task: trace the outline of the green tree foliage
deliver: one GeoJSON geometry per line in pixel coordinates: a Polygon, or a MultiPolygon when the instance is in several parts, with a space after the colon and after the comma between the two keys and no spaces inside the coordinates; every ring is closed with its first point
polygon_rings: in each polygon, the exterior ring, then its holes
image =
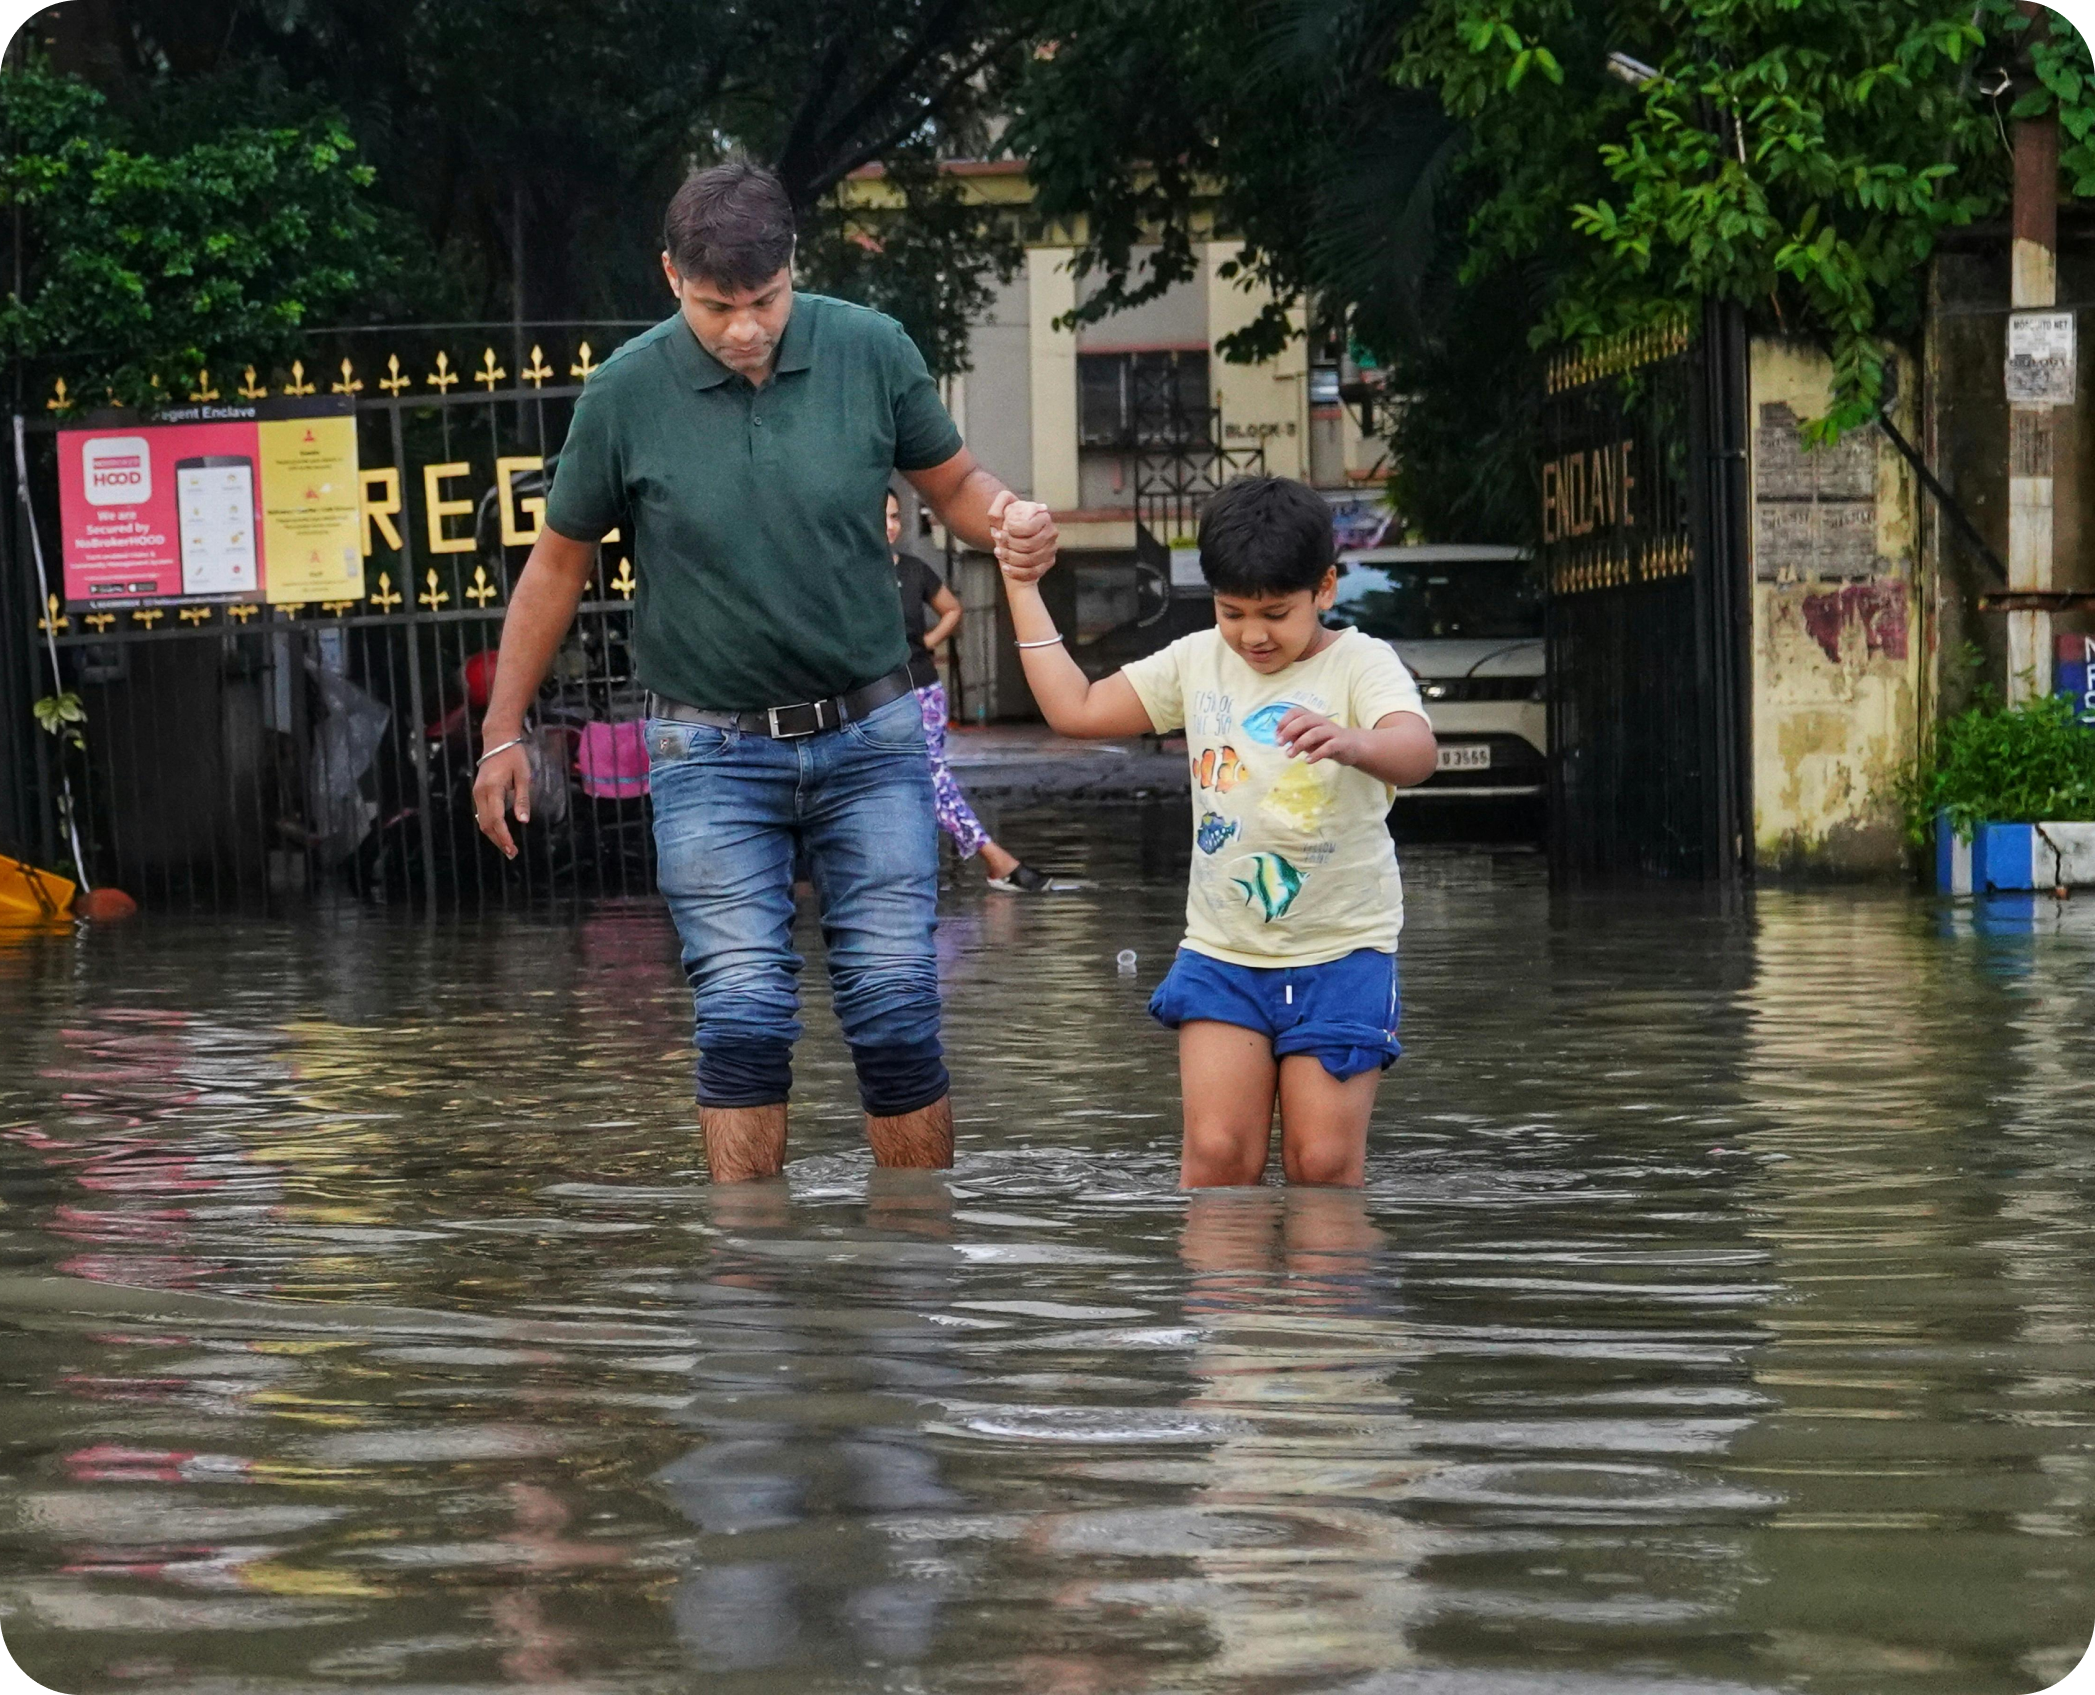
{"type": "Polygon", "coordinates": [[[84,402],[99,403],[107,390],[122,403],[147,407],[188,388],[214,352],[236,347],[256,360],[290,352],[303,325],[342,306],[374,279],[376,220],[365,195],[372,176],[340,121],[322,116],[292,127],[225,126],[214,138],[163,152],[140,146],[96,90],[34,65],[0,73],[1,203],[21,214],[23,286],[0,303],[0,345],[10,360],[62,355],[84,402]]]}
{"type": "MultiPolygon", "coordinates": [[[[1836,360],[1836,403],[1814,433],[1831,435],[1871,418],[1881,401],[1889,349],[1918,329],[1929,259],[1943,230],[2001,213],[2009,190],[2008,126],[2016,116],[2059,110],[2065,190],[2095,192],[2095,78],[2084,43],[2056,16],[2035,36],[2006,0],[1050,0],[1043,56],[1020,83],[1011,140],[1035,172],[1046,212],[1088,215],[1089,315],[1120,309],[1184,274],[1207,219],[1243,245],[1242,269],[1375,352],[1405,404],[1388,415],[1400,508],[1415,529],[1453,539],[1527,538],[1539,352],[1692,312],[1707,295],[1742,303],[1757,327],[1822,343],[1836,360]],[[1641,87],[1608,69],[1617,53],[1655,72],[1641,87]]],[[[1250,358],[1271,353],[1286,318],[1279,307],[1231,351],[1250,358]]]]}
{"type": "MultiPolygon", "coordinates": [[[[1990,93],[2023,53],[2026,21],[2000,0],[1729,0],[1430,0],[1409,29],[1394,74],[1407,85],[1434,88],[1473,138],[1468,168],[1484,191],[1471,219],[1467,274],[1478,277],[1500,263],[1544,258],[1557,272],[1536,340],[1589,340],[1722,299],[1745,305],[1765,327],[1823,342],[1835,360],[1834,406],[1810,433],[1829,437],[1874,417],[1883,397],[1888,343],[1909,336],[1919,321],[1928,262],[1943,231],[2000,210],[2009,188],[2003,104],[1990,93]],[[1655,72],[1638,87],[1605,75],[1607,54],[1625,53],[1655,72]]],[[[2057,16],[2034,54],[2040,80],[2012,106],[2020,114],[2058,104],[2069,145],[2067,188],[2087,180],[2095,102],[2086,47],[2057,16]]]]}
{"type": "Polygon", "coordinates": [[[288,99],[338,106],[378,176],[377,191],[436,260],[421,270],[400,309],[423,319],[527,317],[531,320],[653,318],[671,308],[658,268],[661,210],[688,166],[740,151],[776,167],[800,209],[805,280],[898,311],[937,366],[956,369],[966,346],[958,327],[983,304],[983,278],[1012,263],[1011,233],[955,195],[925,162],[986,151],[1001,99],[1021,63],[1032,9],[1022,0],[74,0],[46,16],[60,61],[78,65],[125,110],[164,111],[187,90],[224,113],[288,99]],[[849,221],[834,193],[855,169],[884,163],[902,203],[871,220],[849,221]]]}
{"type": "Polygon", "coordinates": [[[1051,0],[1041,26],[1043,40],[1015,91],[1007,144],[1028,162],[1040,216],[1084,220],[1077,269],[1091,281],[1078,316],[1091,321],[1142,302],[1197,274],[1197,245],[1213,236],[1241,244],[1233,274],[1273,289],[1282,298],[1223,349],[1230,358],[1269,358],[1288,337],[1288,305],[1308,294],[1339,302],[1334,324],[1356,309],[1390,328],[1413,327],[1432,266],[1439,196],[1460,139],[1432,96],[1393,86],[1384,73],[1413,7],[1403,0],[1051,0]]]}
{"type": "MultiPolygon", "coordinates": [[[[2026,34],[2031,77],[2010,111],[2012,118],[2033,117],[2057,111],[2060,127],[2060,162],[2064,183],[2075,198],[2095,197],[2095,72],[2086,42],[2054,11],[2048,28],[2026,34]]],[[[2028,29],[2023,19],[2006,16],[1997,4],[1993,8],[2007,30],[2028,29]]]]}
{"type": "Polygon", "coordinates": [[[1524,334],[1546,302],[1543,267],[1518,260],[1465,280],[1465,222],[1478,188],[1457,172],[1467,140],[1432,88],[1399,85],[1388,75],[1418,0],[1058,0],[1043,27],[1046,43],[1019,86],[1009,142],[1029,163],[1043,214],[1084,220],[1078,264],[1089,280],[1080,315],[1094,319],[1142,301],[1195,272],[1198,244],[1212,237],[1235,242],[1238,273],[1275,291],[1279,302],[1222,350],[1237,359],[1269,358],[1287,337],[1289,305],[1311,303],[1310,334],[1374,358],[1397,404],[1379,414],[1393,441],[1397,506],[1412,531],[1440,539],[1525,541],[1534,519],[1533,446],[1541,363],[1524,334]]]}

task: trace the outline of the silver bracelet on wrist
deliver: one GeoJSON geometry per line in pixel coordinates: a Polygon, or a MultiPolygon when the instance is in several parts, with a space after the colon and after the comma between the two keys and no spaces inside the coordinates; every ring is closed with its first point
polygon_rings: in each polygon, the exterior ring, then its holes
{"type": "Polygon", "coordinates": [[[495,755],[524,744],[527,738],[522,735],[487,749],[481,754],[475,765],[476,771],[495,755]]]}
{"type": "Polygon", "coordinates": [[[1035,641],[1023,641],[1015,642],[1015,646],[1020,650],[1036,649],[1061,644],[1064,640],[1063,634],[1058,633],[1050,637],[1035,641]]]}

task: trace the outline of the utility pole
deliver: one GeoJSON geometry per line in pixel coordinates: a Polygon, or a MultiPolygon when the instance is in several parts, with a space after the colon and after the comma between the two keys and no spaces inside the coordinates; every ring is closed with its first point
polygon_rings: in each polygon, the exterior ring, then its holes
{"type": "MultiPolygon", "coordinates": [[[[2053,589],[2055,400],[2043,381],[2018,380],[2018,373],[2057,364],[2057,219],[2058,135],[2056,110],[2015,122],[2009,341],[2009,593],[2046,595],[2053,589]]],[[[2052,619],[2048,610],[2017,610],[2007,613],[2006,699],[2012,704],[2048,693],[2052,683],[2052,619]]],[[[2048,27],[2047,9],[2035,0],[2017,0],[2031,39],[2048,27]]],[[[2066,380],[2073,369],[2071,317],[2064,325],[2066,380]]]]}

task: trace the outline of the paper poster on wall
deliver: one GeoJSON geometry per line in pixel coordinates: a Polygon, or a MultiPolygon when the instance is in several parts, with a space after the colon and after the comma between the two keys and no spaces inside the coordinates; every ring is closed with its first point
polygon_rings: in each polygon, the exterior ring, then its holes
{"type": "Polygon", "coordinates": [[[133,413],[104,412],[58,434],[65,597],[74,604],[129,605],[196,599],[264,599],[276,603],[360,598],[362,589],[358,472],[353,402],[344,396],[262,400],[245,404],[200,403],[168,408],[148,422],[133,413]]]}

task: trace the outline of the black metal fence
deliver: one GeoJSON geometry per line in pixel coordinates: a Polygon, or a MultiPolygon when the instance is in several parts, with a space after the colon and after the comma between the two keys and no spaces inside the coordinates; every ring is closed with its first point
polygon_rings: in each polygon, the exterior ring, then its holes
{"type": "Polygon", "coordinates": [[[1181,440],[1145,446],[1133,457],[1132,489],[1136,519],[1137,616],[1132,625],[1093,645],[1097,666],[1117,666],[1213,622],[1212,600],[1198,576],[1174,567],[1174,555],[1197,531],[1200,514],[1213,494],[1232,477],[1265,471],[1265,456],[1262,446],[1225,447],[1221,412],[1211,409],[1196,427],[1187,427],[1181,440]]]}
{"type": "Polygon", "coordinates": [[[1744,339],[1735,315],[1712,308],[1697,333],[1686,323],[1628,338],[1598,355],[1566,355],[1551,368],[1543,488],[1551,751],[1551,861],[1560,884],[1637,874],[1732,883],[1750,868],[1750,808],[1745,749],[1748,614],[1744,598],[1744,339]]]}
{"type": "MultiPolygon", "coordinates": [[[[478,835],[469,794],[502,616],[538,521],[548,473],[587,374],[634,325],[434,326],[318,335],[287,371],[207,372],[190,400],[341,395],[353,407],[358,441],[365,582],[355,598],[293,606],[250,601],[68,606],[62,600],[57,431],[82,420],[62,373],[46,373],[23,417],[26,477],[4,468],[7,520],[0,528],[0,851],[62,870],[73,863],[72,837],[87,875],[161,909],[228,910],[333,890],[367,899],[507,903],[645,892],[653,886],[652,842],[631,650],[633,565],[616,531],[600,550],[596,578],[535,706],[533,819],[508,862],[478,835]],[[86,708],[81,746],[36,729],[31,706],[67,690],[86,708]]],[[[1223,447],[1219,418],[1135,456],[1138,590],[1133,618],[1096,645],[1102,662],[1121,663],[1213,618],[1205,592],[1173,592],[1168,540],[1190,534],[1206,499],[1231,475],[1264,468],[1259,447],[1223,447]]],[[[1052,582],[1074,594],[1073,572],[1052,582]]]]}
{"type": "Polygon", "coordinates": [[[513,901],[647,890],[653,875],[630,648],[632,568],[622,540],[606,538],[594,583],[538,701],[533,739],[534,817],[513,863],[482,842],[473,823],[470,783],[503,610],[542,509],[546,462],[558,449],[583,380],[628,326],[501,326],[467,335],[460,326],[403,332],[384,350],[367,334],[344,335],[284,373],[208,374],[197,396],[334,393],[351,397],[358,433],[366,580],[357,599],[297,606],[237,602],[69,608],[60,603],[55,431],[68,419],[56,380],[38,414],[24,419],[26,485],[9,462],[0,623],[0,847],[51,867],[69,864],[66,796],[88,875],[160,908],[226,909],[334,887],[371,899],[513,901]],[[71,689],[87,710],[80,747],[34,728],[32,702],[71,689]],[[46,581],[38,583],[34,542],[41,540],[46,581]]]}

